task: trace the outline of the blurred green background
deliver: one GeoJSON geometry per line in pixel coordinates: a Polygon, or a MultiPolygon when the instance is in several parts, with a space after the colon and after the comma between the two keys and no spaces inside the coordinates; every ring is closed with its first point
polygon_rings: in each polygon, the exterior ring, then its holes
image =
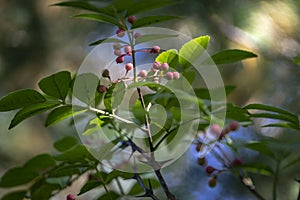
{"type": "MultiPolygon", "coordinates": [[[[237,0],[185,0],[182,4],[157,10],[151,14],[170,14],[184,16],[184,19],[158,24],[161,26],[179,31],[191,36],[211,35],[211,42],[207,51],[212,54],[217,51],[229,48],[237,48],[252,51],[260,56],[256,59],[250,59],[237,64],[224,65],[219,67],[226,84],[237,85],[235,92],[229,96],[229,100],[241,106],[252,102],[256,102],[274,105],[299,113],[300,109],[300,66],[294,63],[293,59],[300,56],[300,1],[296,0],[279,1],[237,0]]],[[[59,1],[51,0],[0,0],[0,93],[1,97],[14,90],[25,88],[37,88],[37,82],[43,77],[60,70],[70,70],[75,73],[81,63],[92,48],[88,46],[89,42],[113,35],[117,28],[106,25],[70,18],[80,12],[67,8],[48,6],[59,1]]],[[[76,131],[64,123],[48,129],[43,128],[44,116],[33,117],[12,130],[8,130],[10,120],[14,113],[0,113],[0,176],[10,167],[23,163],[30,157],[39,153],[52,151],[52,142],[56,139],[68,134],[76,135],[76,131]]],[[[282,129],[272,129],[268,134],[278,135],[282,129]]],[[[264,134],[265,132],[256,127],[256,131],[264,134]]],[[[258,124],[267,123],[262,119],[258,124]]]]}

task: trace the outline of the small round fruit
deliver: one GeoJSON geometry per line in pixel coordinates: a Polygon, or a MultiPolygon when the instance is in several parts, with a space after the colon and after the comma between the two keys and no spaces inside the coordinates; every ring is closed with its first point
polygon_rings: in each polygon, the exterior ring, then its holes
{"type": "Polygon", "coordinates": [[[232,131],[234,131],[238,130],[239,126],[238,122],[236,121],[232,121],[229,125],[229,129],[232,131]]]}
{"type": "Polygon", "coordinates": [[[125,53],[129,54],[133,51],[132,50],[131,46],[128,45],[124,47],[124,49],[125,53]]]}
{"type": "Polygon", "coordinates": [[[118,50],[122,48],[122,45],[119,43],[114,43],[113,45],[113,49],[118,50]]]}
{"type": "Polygon", "coordinates": [[[118,49],[116,50],[114,50],[114,55],[119,56],[123,55],[122,54],[122,51],[118,49]]]}
{"type": "Polygon", "coordinates": [[[107,87],[104,85],[99,85],[97,89],[97,90],[99,93],[103,93],[107,91],[107,87]]]}
{"type": "MultiPolygon", "coordinates": [[[[161,69],[165,71],[169,70],[169,64],[168,63],[164,63],[161,65],[161,69]]],[[[174,74],[173,75],[174,77],[174,74]]]]}
{"type": "Polygon", "coordinates": [[[134,24],[134,23],[136,20],[136,16],[129,16],[127,19],[128,22],[132,24],[134,24]]]}
{"type": "Polygon", "coordinates": [[[216,135],[217,135],[217,136],[221,134],[222,131],[220,126],[217,124],[212,124],[210,127],[211,132],[216,135]]]}
{"type": "Polygon", "coordinates": [[[137,31],[134,35],[134,38],[137,38],[142,36],[142,34],[138,32],[137,31]]]}
{"type": "Polygon", "coordinates": [[[216,169],[215,168],[211,166],[207,166],[205,170],[207,174],[212,174],[216,169]]]}
{"type": "Polygon", "coordinates": [[[102,73],[102,77],[107,78],[111,77],[110,76],[110,73],[108,69],[104,69],[102,73]]]}
{"type": "Polygon", "coordinates": [[[180,78],[180,74],[177,72],[173,72],[173,78],[175,79],[179,79],[180,78]]]}
{"type": "Polygon", "coordinates": [[[173,72],[167,72],[165,75],[167,80],[171,80],[175,77],[173,77],[173,72]]]}
{"type": "Polygon", "coordinates": [[[66,200],[76,200],[75,196],[71,194],[69,194],[66,196],[66,200]]]}
{"type": "Polygon", "coordinates": [[[147,77],[148,73],[146,70],[142,70],[139,72],[139,76],[145,78],[143,77],[147,77]]]}
{"type": "Polygon", "coordinates": [[[150,52],[153,53],[159,53],[160,51],[160,47],[156,45],[154,46],[153,46],[150,52]]]}
{"type": "Polygon", "coordinates": [[[133,69],[133,64],[131,63],[127,63],[125,66],[125,68],[127,72],[133,69]]]}
{"type": "Polygon", "coordinates": [[[152,67],[157,70],[160,70],[161,68],[161,63],[159,62],[154,62],[152,67]]]}
{"type": "Polygon", "coordinates": [[[122,29],[118,29],[116,32],[117,36],[119,37],[123,37],[125,35],[125,31],[122,29]]]}
{"type": "Polygon", "coordinates": [[[217,182],[217,177],[215,176],[211,178],[208,180],[208,186],[212,188],[214,188],[216,186],[217,182]]]}
{"type": "Polygon", "coordinates": [[[237,158],[235,159],[231,162],[231,166],[233,167],[237,167],[242,165],[243,163],[243,161],[241,159],[237,158]]]}
{"type": "Polygon", "coordinates": [[[116,60],[117,64],[125,62],[124,61],[124,56],[120,55],[122,56],[117,57],[116,60]]]}

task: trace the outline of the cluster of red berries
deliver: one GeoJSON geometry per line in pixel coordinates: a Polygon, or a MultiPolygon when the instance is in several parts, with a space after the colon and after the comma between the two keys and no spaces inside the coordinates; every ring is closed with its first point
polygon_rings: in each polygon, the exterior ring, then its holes
{"type": "MultiPolygon", "coordinates": [[[[229,160],[230,164],[223,163],[224,169],[218,169],[210,165],[207,165],[207,162],[205,157],[199,157],[197,161],[198,161],[198,164],[202,166],[206,166],[205,171],[210,177],[209,176],[208,182],[208,186],[212,188],[216,186],[217,182],[217,178],[219,174],[226,172],[230,170],[230,168],[239,167],[244,163],[241,159],[237,158],[231,161],[230,162],[229,160]]],[[[222,131],[219,125],[214,125],[210,126],[210,129],[214,134],[219,135],[219,140],[220,140],[226,135],[230,132],[238,130],[239,126],[238,122],[234,121],[233,121],[224,129],[222,131]]],[[[196,147],[196,151],[199,152],[201,151],[203,143],[200,141],[195,142],[196,147]]],[[[224,162],[224,159],[219,161],[224,162]]]]}

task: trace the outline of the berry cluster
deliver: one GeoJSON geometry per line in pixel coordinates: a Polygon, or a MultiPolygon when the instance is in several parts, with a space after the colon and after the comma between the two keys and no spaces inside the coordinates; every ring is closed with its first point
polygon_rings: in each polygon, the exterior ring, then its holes
{"type": "MultiPolygon", "coordinates": [[[[239,158],[231,159],[229,155],[225,152],[225,150],[221,148],[220,141],[230,132],[238,130],[239,126],[238,122],[234,121],[232,121],[226,128],[222,130],[220,126],[216,124],[211,125],[209,128],[212,134],[219,136],[219,137],[216,142],[214,149],[212,149],[216,159],[223,165],[222,169],[218,169],[212,165],[208,165],[206,158],[207,157],[202,157],[202,156],[197,159],[198,164],[201,166],[206,166],[205,169],[206,174],[209,175],[208,184],[209,187],[215,187],[217,183],[217,179],[219,174],[227,172],[242,165],[243,165],[243,161],[239,158]]],[[[195,143],[195,148],[197,152],[201,151],[204,144],[201,140],[197,140],[195,143]]]]}

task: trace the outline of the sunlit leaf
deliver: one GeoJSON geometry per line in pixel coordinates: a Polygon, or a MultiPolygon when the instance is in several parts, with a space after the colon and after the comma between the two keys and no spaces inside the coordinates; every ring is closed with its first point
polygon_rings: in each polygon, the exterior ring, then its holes
{"type": "Polygon", "coordinates": [[[54,110],[50,112],[46,120],[45,125],[47,127],[55,124],[61,121],[70,117],[72,117],[86,111],[86,109],[78,107],[74,108],[76,109],[74,110],[71,105],[66,105],[59,107],[54,109],[54,110]]]}
{"type": "Polygon", "coordinates": [[[40,93],[34,90],[30,89],[26,89],[22,90],[18,90],[10,93],[6,96],[1,99],[0,102],[0,111],[8,111],[18,109],[27,106],[39,103],[45,102],[46,100],[40,93]]]}
{"type": "Polygon", "coordinates": [[[142,18],[138,18],[134,23],[132,26],[132,28],[137,28],[147,26],[158,23],[170,20],[177,19],[180,17],[176,16],[169,16],[163,15],[161,16],[147,16],[142,18]]]}
{"type": "Polygon", "coordinates": [[[63,101],[64,101],[70,89],[71,77],[70,72],[66,71],[62,71],[44,78],[41,81],[40,80],[38,84],[41,90],[46,94],[50,96],[55,97],[63,101]]]}
{"type": "Polygon", "coordinates": [[[82,133],[84,136],[89,135],[96,132],[100,129],[110,121],[111,121],[111,118],[107,116],[101,116],[101,115],[89,121],[87,125],[86,126],[85,131],[82,133]]]}
{"type": "Polygon", "coordinates": [[[225,50],[217,53],[212,56],[211,57],[215,64],[225,64],[232,63],[246,59],[251,58],[257,57],[257,55],[251,52],[237,49],[232,49],[228,50],[225,50]]]}
{"type": "Polygon", "coordinates": [[[28,106],[25,107],[16,113],[16,114],[12,120],[10,124],[9,129],[11,129],[17,125],[24,120],[34,115],[44,112],[53,108],[59,105],[59,103],[51,102],[42,102],[44,103],[40,103],[28,106]]]}
{"type": "Polygon", "coordinates": [[[176,49],[170,49],[166,51],[161,53],[156,57],[155,61],[157,62],[164,63],[168,63],[170,66],[171,67],[175,68],[178,61],[178,53],[176,49]]]}

